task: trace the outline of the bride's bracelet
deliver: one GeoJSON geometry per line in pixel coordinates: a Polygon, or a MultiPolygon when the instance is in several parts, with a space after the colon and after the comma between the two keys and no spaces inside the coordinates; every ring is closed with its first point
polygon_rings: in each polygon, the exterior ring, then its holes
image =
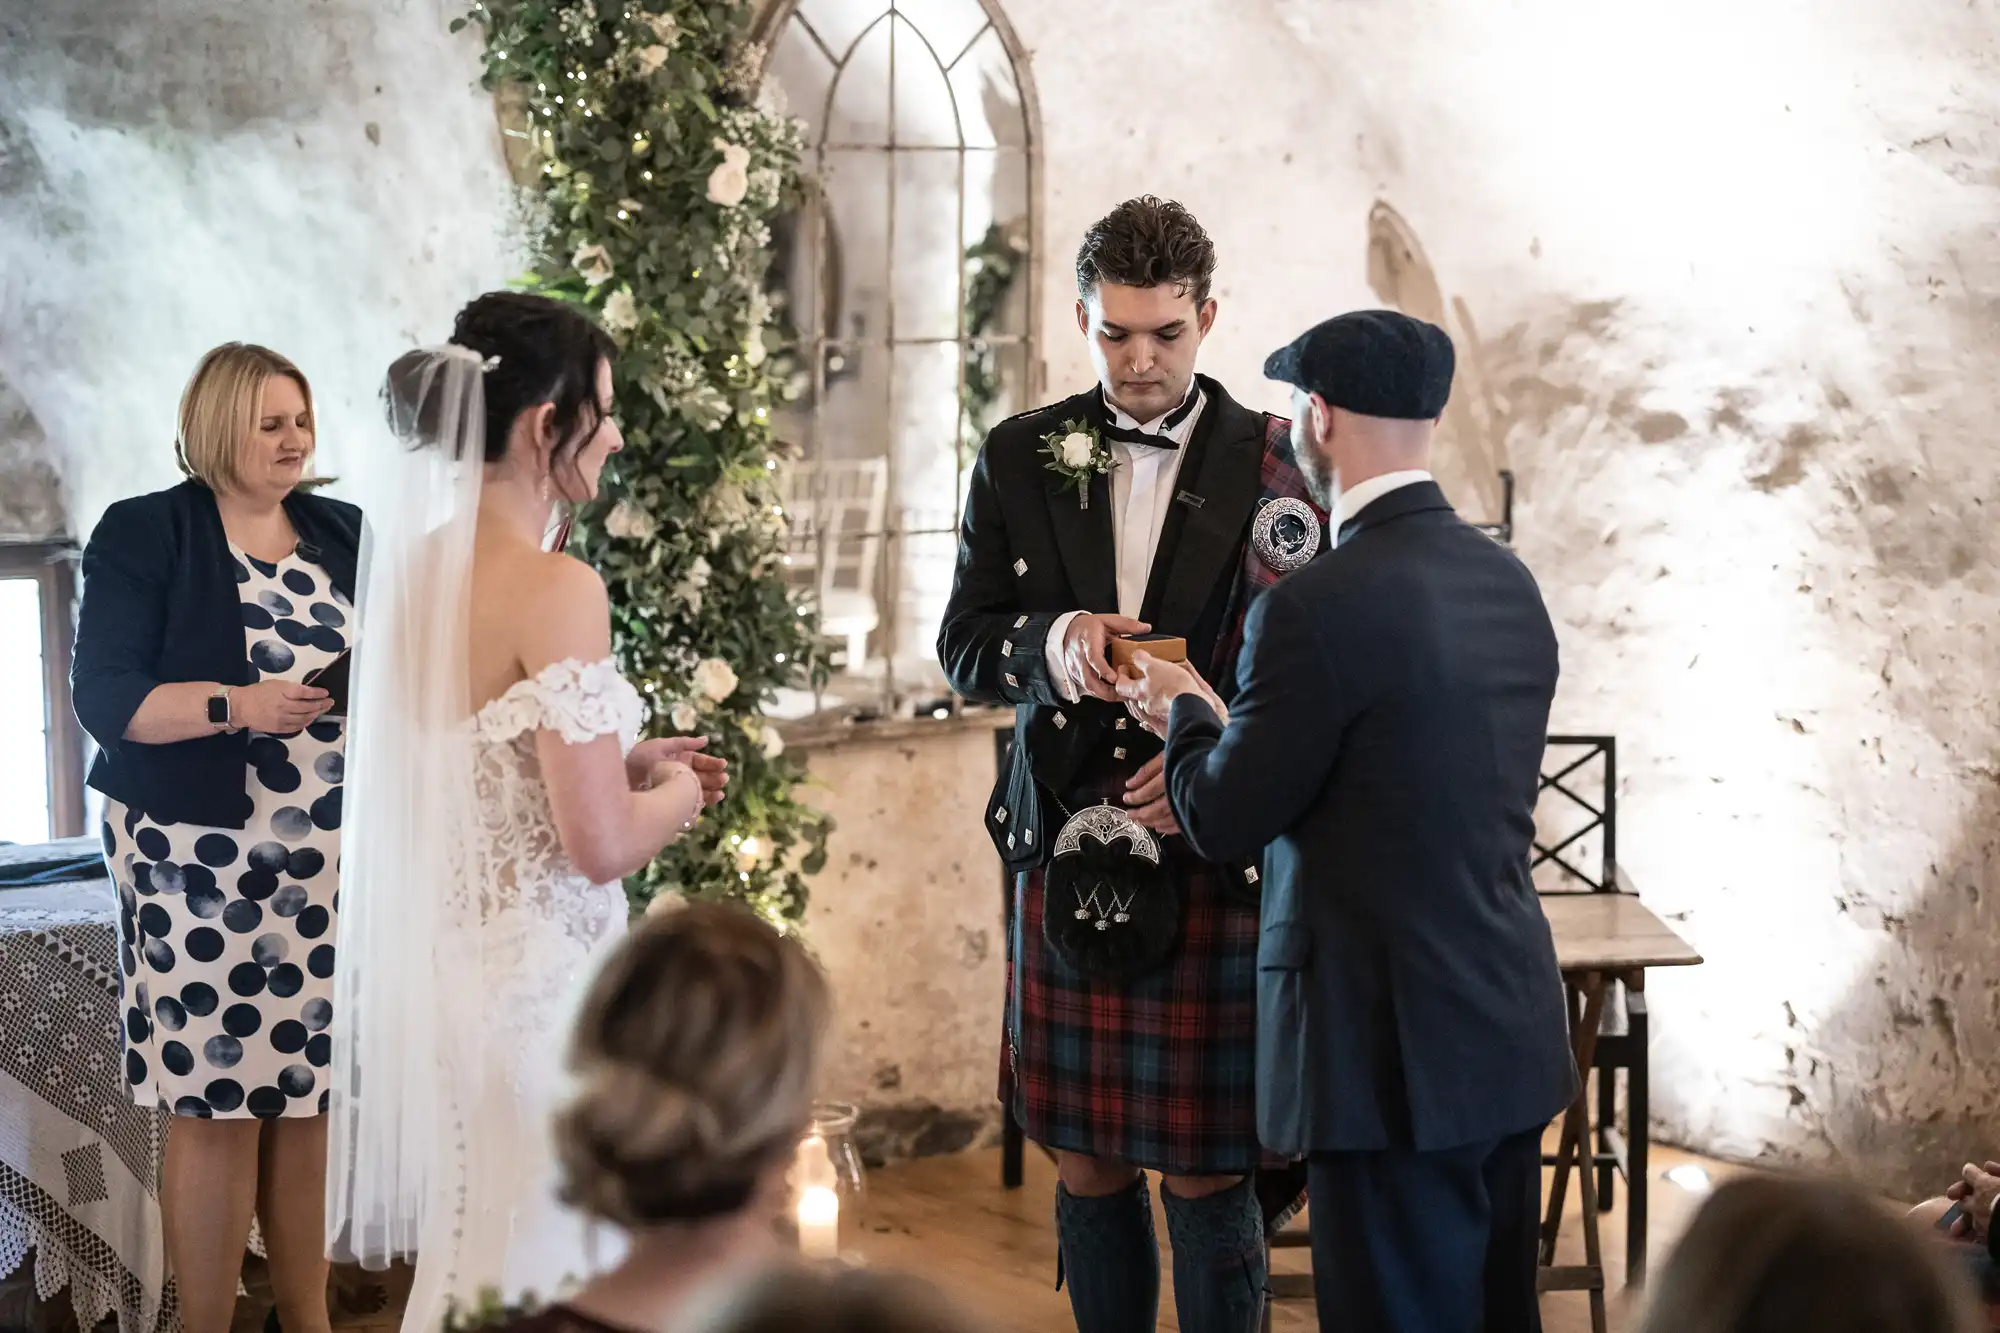
{"type": "Polygon", "coordinates": [[[695,786],[693,811],[679,828],[679,832],[684,833],[691,830],[698,821],[701,813],[705,806],[705,793],[698,775],[692,767],[684,764],[673,763],[671,777],[677,778],[683,776],[692,779],[695,786]]]}

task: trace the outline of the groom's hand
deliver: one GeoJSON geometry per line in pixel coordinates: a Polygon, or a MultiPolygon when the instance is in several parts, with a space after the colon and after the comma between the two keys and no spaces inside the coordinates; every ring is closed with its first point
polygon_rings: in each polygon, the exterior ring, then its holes
{"type": "Polygon", "coordinates": [[[1148,624],[1124,616],[1093,613],[1081,613],[1074,616],[1065,629],[1062,658],[1068,680],[1079,693],[1107,701],[1117,702],[1117,674],[1108,660],[1108,641],[1113,638],[1149,632],[1148,624]]]}
{"type": "Polygon", "coordinates": [[[1167,797],[1164,773],[1164,751],[1146,763],[1127,783],[1124,800],[1134,820],[1155,833],[1168,836],[1179,835],[1181,831],[1167,797]]]}

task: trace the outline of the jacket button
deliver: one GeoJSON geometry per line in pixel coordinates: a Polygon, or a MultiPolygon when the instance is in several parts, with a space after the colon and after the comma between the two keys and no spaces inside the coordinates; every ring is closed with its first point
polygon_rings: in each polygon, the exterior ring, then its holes
{"type": "Polygon", "coordinates": [[[1003,673],[1003,681],[1010,687],[1018,688],[1019,682],[1015,675],[1008,673],[1003,673]]]}
{"type": "Polygon", "coordinates": [[[1001,647],[1003,656],[1012,656],[1014,647],[1011,641],[1003,641],[1001,647]]]}
{"type": "Polygon", "coordinates": [[[1008,817],[1008,813],[1005,807],[999,807],[994,816],[996,823],[1004,825],[1008,817]]]}
{"type": "Polygon", "coordinates": [[[1013,567],[1017,576],[1024,575],[1027,571],[1028,567],[1027,562],[1023,559],[1017,559],[1013,567]]]}
{"type": "Polygon", "coordinates": [[[1118,759],[1123,760],[1126,756],[1127,752],[1125,747],[1114,747],[1113,754],[1114,759],[1118,759]]]}
{"type": "Polygon", "coordinates": [[[1053,724],[1059,730],[1066,727],[1067,721],[1066,716],[1061,712],[1057,712],[1053,718],[1053,724]]]}
{"type": "Polygon", "coordinates": [[[1128,718],[1121,717],[1115,720],[1115,729],[1122,731],[1127,729],[1128,718]]]}
{"type": "Polygon", "coordinates": [[[1026,615],[1021,615],[1015,622],[1013,628],[1017,630],[1024,627],[1028,623],[1029,617],[1026,615]]]}

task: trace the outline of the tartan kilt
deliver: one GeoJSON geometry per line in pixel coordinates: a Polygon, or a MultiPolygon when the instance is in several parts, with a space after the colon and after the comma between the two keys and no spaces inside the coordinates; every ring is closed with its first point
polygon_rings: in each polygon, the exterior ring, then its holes
{"type": "MultiPolygon", "coordinates": [[[[1000,1096],[1029,1140],[1058,1151],[1070,1151],[1176,1175],[1241,1175],[1275,1162],[1258,1144],[1255,1110],[1256,958],[1260,916],[1255,902],[1229,895],[1222,869],[1193,857],[1180,838],[1164,840],[1182,896],[1182,930],[1163,964],[1133,982],[1105,982],[1072,970],[1049,946],[1043,934],[1043,870],[1018,875],[1009,932],[1000,1096]]],[[[1086,786],[1080,800],[1119,799],[1129,765],[1086,786]]]]}

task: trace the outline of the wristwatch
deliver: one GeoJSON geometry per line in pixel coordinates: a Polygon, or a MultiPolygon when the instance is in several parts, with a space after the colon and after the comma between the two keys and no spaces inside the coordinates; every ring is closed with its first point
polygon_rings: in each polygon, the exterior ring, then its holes
{"type": "Polygon", "coordinates": [[[230,687],[225,685],[217,688],[207,699],[207,722],[225,731],[233,731],[230,687]]]}

